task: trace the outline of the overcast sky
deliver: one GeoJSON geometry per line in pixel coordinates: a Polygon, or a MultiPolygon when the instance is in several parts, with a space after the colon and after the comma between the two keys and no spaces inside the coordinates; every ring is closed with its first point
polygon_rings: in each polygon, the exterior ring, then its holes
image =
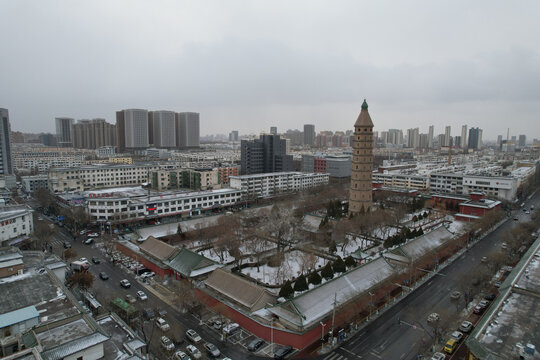
{"type": "Polygon", "coordinates": [[[77,119],[101,117],[115,123],[115,111],[127,108],[145,108],[151,110],[195,111],[201,113],[201,134],[226,133],[236,128],[242,133],[258,133],[276,125],[279,132],[300,127],[305,123],[314,123],[317,130],[351,130],[366,97],[376,130],[419,127],[422,133],[433,123],[436,134],[443,133],[445,125],[452,125],[452,135],[459,135],[462,124],[484,128],[484,138],[495,138],[509,127],[511,134],[540,138],[540,1],[263,1],[49,1],[0,0],[0,107],[9,108],[12,129],[27,132],[54,131],[54,117],[67,116],[77,119]]]}

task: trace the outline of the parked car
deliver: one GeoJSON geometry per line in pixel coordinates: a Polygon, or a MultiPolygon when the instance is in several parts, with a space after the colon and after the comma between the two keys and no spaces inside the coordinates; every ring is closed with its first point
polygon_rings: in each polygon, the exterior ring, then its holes
{"type": "Polygon", "coordinates": [[[256,351],[265,343],[263,339],[257,338],[249,343],[248,347],[248,351],[254,352],[256,351]]]}
{"type": "Polygon", "coordinates": [[[108,274],[105,273],[105,272],[101,272],[100,271],[99,276],[102,280],[108,280],[109,278],[108,274]]]}
{"type": "Polygon", "coordinates": [[[149,320],[151,320],[155,318],[155,314],[153,309],[149,308],[144,308],[142,314],[143,312],[143,317],[149,320]]]}
{"type": "Polygon", "coordinates": [[[220,356],[221,354],[219,350],[216,346],[211,343],[206,343],[203,345],[205,349],[210,356],[215,358],[220,356]]]}
{"type": "Polygon", "coordinates": [[[93,243],[94,241],[94,239],[93,238],[89,238],[87,239],[83,242],[85,245],[89,245],[93,243]]]}
{"type": "Polygon", "coordinates": [[[493,301],[496,297],[496,294],[491,293],[486,295],[485,294],[484,299],[485,299],[489,301],[493,301]]]}
{"type": "Polygon", "coordinates": [[[164,331],[168,331],[170,328],[169,324],[163,318],[159,317],[156,320],[156,325],[160,330],[164,331]]]}
{"type": "Polygon", "coordinates": [[[174,360],[191,360],[190,358],[185,352],[181,351],[177,351],[176,353],[175,351],[174,357],[173,355],[174,360]]]}
{"type": "Polygon", "coordinates": [[[502,285],[501,281],[496,281],[492,284],[497,288],[498,288],[502,285]]]}
{"type": "Polygon", "coordinates": [[[489,259],[485,256],[481,258],[481,262],[484,263],[486,263],[488,260],[489,259]]]}
{"type": "Polygon", "coordinates": [[[79,261],[84,262],[89,264],[88,259],[84,257],[83,257],[79,259],[79,261]]]}
{"type": "Polygon", "coordinates": [[[80,231],[79,234],[81,235],[85,235],[86,233],[86,229],[84,229],[80,231]]]}
{"type": "Polygon", "coordinates": [[[149,278],[155,276],[155,273],[151,271],[149,272],[145,272],[139,276],[142,278],[149,278]]]}
{"type": "Polygon", "coordinates": [[[473,326],[471,322],[467,321],[463,321],[460,326],[459,329],[460,331],[464,333],[468,333],[472,330],[473,326]]]}
{"type": "Polygon", "coordinates": [[[284,347],[280,347],[274,354],[274,359],[285,359],[286,356],[292,352],[293,348],[290,346],[282,346],[284,347]]]}
{"type": "Polygon", "coordinates": [[[164,336],[162,336],[161,339],[161,345],[165,350],[170,351],[174,350],[175,347],[173,343],[168,337],[164,336]]]}
{"type": "Polygon", "coordinates": [[[148,299],[147,295],[142,291],[137,291],[137,293],[136,293],[138,298],[143,301],[148,299]]]}
{"type": "Polygon", "coordinates": [[[482,306],[484,309],[488,307],[489,303],[489,301],[487,300],[481,300],[478,305],[482,306]]]}
{"type": "Polygon", "coordinates": [[[458,342],[460,342],[463,338],[463,333],[459,331],[454,331],[453,333],[452,331],[451,338],[452,338],[456,340],[458,342]]]}
{"type": "Polygon", "coordinates": [[[199,359],[202,357],[202,353],[200,352],[198,348],[197,348],[193,345],[188,345],[186,348],[187,352],[195,359],[199,359]]]}
{"type": "Polygon", "coordinates": [[[95,264],[100,264],[100,259],[97,257],[92,257],[92,262],[95,264]]]}
{"type": "Polygon", "coordinates": [[[63,243],[63,247],[66,249],[70,248],[72,247],[70,242],[66,241],[63,243]]]}
{"type": "Polygon", "coordinates": [[[439,352],[435,352],[432,357],[431,360],[445,360],[446,358],[447,357],[443,354],[439,352]]]}
{"type": "Polygon", "coordinates": [[[427,317],[427,321],[430,322],[434,322],[439,320],[440,318],[438,313],[432,313],[427,317]]]}
{"type": "Polygon", "coordinates": [[[455,291],[450,295],[452,296],[450,296],[452,300],[456,300],[460,298],[461,296],[461,292],[457,291],[455,291]]]}
{"type": "Polygon", "coordinates": [[[504,250],[506,250],[508,247],[506,242],[504,242],[501,244],[501,248],[504,250]]]}
{"type": "Polygon", "coordinates": [[[126,294],[126,301],[130,303],[134,303],[136,302],[136,298],[130,294],[126,294]]]}
{"type": "Polygon", "coordinates": [[[131,286],[130,282],[126,279],[124,279],[120,281],[120,285],[125,288],[130,288],[131,286]]]}
{"type": "Polygon", "coordinates": [[[240,327],[239,324],[235,323],[232,323],[227,325],[223,328],[223,332],[228,335],[232,334],[237,331],[240,327]]]}
{"type": "Polygon", "coordinates": [[[192,329],[188,329],[186,332],[186,336],[188,339],[189,340],[195,343],[202,341],[202,339],[196,331],[192,329]]]}
{"type": "Polygon", "coordinates": [[[446,342],[446,343],[443,349],[446,353],[451,354],[454,352],[457,347],[458,344],[456,340],[452,338],[446,342]]]}
{"type": "Polygon", "coordinates": [[[99,237],[99,234],[95,232],[91,232],[93,233],[89,233],[87,236],[94,238],[95,237],[99,237]]]}

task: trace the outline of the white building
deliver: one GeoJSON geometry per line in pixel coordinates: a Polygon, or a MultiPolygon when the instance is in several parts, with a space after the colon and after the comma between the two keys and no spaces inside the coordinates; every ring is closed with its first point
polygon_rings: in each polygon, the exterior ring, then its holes
{"type": "Polygon", "coordinates": [[[465,175],[463,178],[463,194],[469,194],[472,192],[483,192],[488,196],[510,201],[514,199],[516,195],[518,186],[518,182],[516,178],[508,177],[497,177],[477,176],[465,175]]]}
{"type": "Polygon", "coordinates": [[[55,167],[76,167],[80,166],[84,163],[85,157],[84,153],[56,151],[43,152],[39,151],[29,151],[27,152],[15,152],[13,155],[13,162],[16,169],[21,169],[36,170],[40,172],[45,172],[49,169],[55,167]]]}
{"type": "Polygon", "coordinates": [[[191,112],[182,112],[176,114],[176,146],[179,148],[194,148],[200,146],[200,117],[199,113],[191,112]]]}
{"type": "Polygon", "coordinates": [[[96,149],[96,156],[100,158],[105,158],[114,156],[116,152],[114,146],[103,146],[96,149]]]}
{"type": "Polygon", "coordinates": [[[241,191],[234,189],[225,189],[191,192],[176,192],[154,193],[148,194],[147,190],[140,187],[130,187],[84,192],[87,205],[87,211],[93,220],[104,222],[123,223],[170,216],[176,216],[200,214],[202,211],[232,206],[241,200],[241,191]]]}
{"type": "Polygon", "coordinates": [[[230,187],[241,190],[243,198],[266,197],[271,197],[283,193],[290,193],[328,184],[329,180],[329,174],[325,173],[278,172],[272,173],[254,174],[230,177],[230,187]]]}
{"type": "Polygon", "coordinates": [[[393,172],[385,173],[380,173],[374,172],[372,176],[374,182],[378,182],[383,184],[383,186],[395,188],[402,188],[413,189],[417,190],[422,191],[428,190],[430,186],[430,180],[428,176],[424,175],[413,174],[391,173],[393,172]]]}
{"type": "Polygon", "coordinates": [[[60,168],[50,169],[48,173],[49,188],[51,192],[82,191],[86,189],[92,189],[123,186],[130,186],[139,185],[148,182],[148,176],[150,171],[154,171],[160,168],[156,165],[97,165],[93,166],[87,166],[76,168],[60,168]]]}
{"type": "Polygon", "coordinates": [[[27,238],[33,231],[33,218],[32,213],[33,211],[30,207],[22,205],[17,205],[13,206],[0,207],[0,247],[2,247],[15,244],[27,238]]]}

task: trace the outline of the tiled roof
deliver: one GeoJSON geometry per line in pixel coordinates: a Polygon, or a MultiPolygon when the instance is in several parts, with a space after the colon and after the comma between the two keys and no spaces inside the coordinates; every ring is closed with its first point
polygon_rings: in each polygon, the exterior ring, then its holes
{"type": "Polygon", "coordinates": [[[51,349],[47,350],[42,353],[43,360],[59,360],[83,350],[104,342],[108,340],[108,337],[98,332],[93,332],[95,333],[68,342],[51,349]]]}
{"type": "Polygon", "coordinates": [[[184,248],[182,248],[174,257],[168,260],[164,261],[171,268],[176,272],[180,274],[185,277],[190,277],[195,274],[199,275],[205,273],[204,269],[208,267],[208,272],[215,269],[215,266],[219,264],[197,253],[184,248]]]}
{"type": "Polygon", "coordinates": [[[171,257],[177,250],[176,248],[160,240],[159,240],[152,236],[149,236],[139,247],[141,252],[145,253],[159,260],[165,260],[171,257]]]}

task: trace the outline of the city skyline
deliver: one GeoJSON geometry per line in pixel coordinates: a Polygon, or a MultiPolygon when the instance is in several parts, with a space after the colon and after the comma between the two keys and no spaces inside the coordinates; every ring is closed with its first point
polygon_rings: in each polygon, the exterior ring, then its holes
{"type": "Polygon", "coordinates": [[[534,15],[540,4],[534,2],[494,5],[484,0],[473,4],[458,1],[443,5],[422,1],[411,4],[346,2],[330,8],[323,3],[299,2],[289,8],[284,3],[258,4],[189,3],[97,2],[80,5],[58,2],[15,1],[2,3],[1,9],[5,19],[0,26],[4,55],[0,60],[3,85],[0,89],[1,106],[10,109],[13,130],[43,132],[52,131],[50,121],[57,117],[103,118],[112,123],[117,108],[171,109],[200,112],[204,118],[200,134],[229,133],[231,129],[257,133],[276,125],[278,129],[297,128],[308,122],[318,128],[351,129],[350,116],[358,112],[363,98],[378,109],[377,131],[393,128],[399,123],[403,129],[451,126],[455,130],[464,124],[485,129],[484,139],[493,139],[504,133],[510,117],[514,133],[529,133],[540,112],[540,101],[535,95],[540,91],[540,47],[536,40],[540,34],[534,15]],[[97,27],[96,18],[103,19],[97,27]]]}

